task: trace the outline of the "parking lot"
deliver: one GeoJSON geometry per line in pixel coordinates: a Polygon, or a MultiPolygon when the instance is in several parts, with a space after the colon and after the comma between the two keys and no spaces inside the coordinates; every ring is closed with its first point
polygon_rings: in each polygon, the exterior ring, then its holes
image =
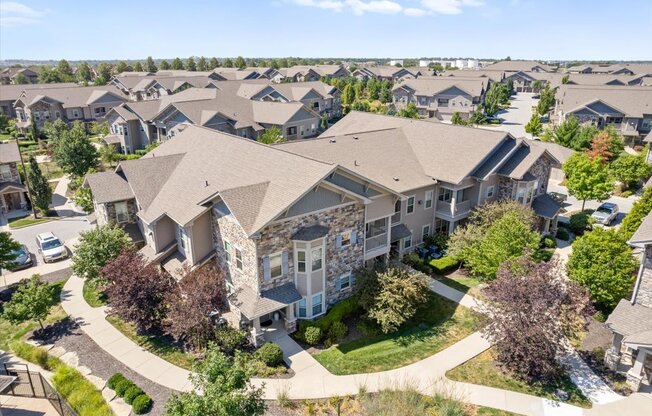
{"type": "Polygon", "coordinates": [[[510,107],[505,110],[501,110],[495,115],[505,120],[502,124],[495,126],[478,126],[484,128],[491,130],[500,130],[508,132],[517,138],[524,137],[531,139],[532,137],[530,134],[526,133],[524,127],[530,119],[532,114],[532,107],[537,105],[538,99],[533,99],[534,93],[519,93],[512,96],[510,107]]]}

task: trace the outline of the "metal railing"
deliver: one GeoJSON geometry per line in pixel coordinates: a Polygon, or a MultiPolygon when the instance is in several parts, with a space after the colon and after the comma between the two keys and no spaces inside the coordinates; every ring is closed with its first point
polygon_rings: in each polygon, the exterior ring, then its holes
{"type": "Polygon", "coordinates": [[[365,251],[369,251],[378,249],[387,246],[387,232],[382,234],[378,235],[369,238],[365,238],[365,251]]]}
{"type": "Polygon", "coordinates": [[[467,200],[455,204],[454,207],[450,202],[438,201],[437,204],[437,212],[453,216],[465,214],[471,210],[471,200],[467,200]]]}

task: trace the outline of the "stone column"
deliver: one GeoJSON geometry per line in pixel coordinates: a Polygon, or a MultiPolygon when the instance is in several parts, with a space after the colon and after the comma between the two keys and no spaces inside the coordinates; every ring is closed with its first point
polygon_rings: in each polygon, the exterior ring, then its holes
{"type": "Polygon", "coordinates": [[[621,358],[621,354],[620,354],[623,337],[621,334],[614,333],[612,339],[612,346],[606,351],[604,359],[605,364],[610,370],[616,371],[621,358]]]}
{"type": "Polygon", "coordinates": [[[295,316],[294,308],[294,304],[291,304],[286,307],[286,309],[285,328],[288,333],[292,333],[296,331],[297,324],[297,320],[295,316]]]}
{"type": "Polygon", "coordinates": [[[253,319],[252,323],[251,336],[252,343],[257,347],[263,344],[264,342],[264,336],[260,323],[260,318],[258,317],[253,319]]]}
{"type": "Polygon", "coordinates": [[[643,368],[647,354],[647,350],[639,349],[635,362],[632,368],[626,373],[627,383],[634,392],[638,391],[643,378],[643,368]]]}

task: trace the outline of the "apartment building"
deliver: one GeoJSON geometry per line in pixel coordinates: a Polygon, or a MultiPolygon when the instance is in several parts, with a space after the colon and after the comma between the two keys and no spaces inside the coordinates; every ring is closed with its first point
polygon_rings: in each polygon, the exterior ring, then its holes
{"type": "Polygon", "coordinates": [[[18,145],[14,140],[7,143],[0,143],[0,215],[9,215],[13,212],[25,209],[27,205],[26,188],[22,183],[17,166],[20,162],[20,157],[18,145]]]}
{"type": "Polygon", "coordinates": [[[0,84],[6,85],[11,84],[18,84],[16,81],[16,77],[21,73],[25,78],[29,84],[36,84],[38,81],[38,68],[13,67],[9,67],[1,70],[0,73],[0,84]]]}
{"type": "Polygon", "coordinates": [[[485,70],[492,70],[516,72],[555,72],[556,68],[536,61],[520,60],[508,60],[504,61],[499,61],[484,67],[485,70]]]}
{"type": "Polygon", "coordinates": [[[341,65],[298,65],[288,68],[282,68],[277,71],[277,75],[270,78],[275,82],[300,82],[317,81],[323,78],[342,78],[350,75],[349,71],[341,65]]]}
{"type": "Polygon", "coordinates": [[[9,118],[16,118],[16,113],[14,108],[14,104],[25,90],[32,89],[70,88],[76,87],[80,86],[75,83],[55,83],[53,84],[25,84],[21,85],[7,84],[0,84],[0,113],[9,118]]]}
{"type": "Polygon", "coordinates": [[[402,81],[400,80],[417,78],[417,74],[412,73],[410,70],[405,68],[392,66],[362,66],[353,71],[351,75],[359,79],[365,79],[374,78],[381,81],[388,81],[392,83],[402,81]]]}

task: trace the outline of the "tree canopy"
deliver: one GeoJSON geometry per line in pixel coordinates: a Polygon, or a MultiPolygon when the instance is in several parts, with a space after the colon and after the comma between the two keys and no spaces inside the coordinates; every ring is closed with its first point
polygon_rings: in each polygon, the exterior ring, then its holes
{"type": "Polygon", "coordinates": [[[52,201],[52,191],[47,180],[43,174],[36,160],[33,156],[30,156],[29,161],[29,168],[27,172],[28,182],[31,193],[32,204],[42,213],[48,214],[49,206],[52,201]]]}
{"type": "Polygon", "coordinates": [[[608,167],[602,163],[599,157],[592,159],[585,153],[575,153],[563,164],[563,170],[567,179],[567,186],[569,194],[577,198],[582,201],[582,210],[583,212],[586,200],[595,200],[602,201],[608,198],[613,188],[613,181],[610,177],[608,171],[608,167]]]}
{"type": "Polygon", "coordinates": [[[269,144],[280,143],[286,141],[286,140],[282,135],[281,129],[277,126],[273,126],[266,129],[263,133],[258,136],[257,141],[260,143],[269,144]]]}
{"type": "Polygon", "coordinates": [[[0,269],[11,269],[14,265],[15,258],[14,251],[19,250],[22,245],[13,239],[11,233],[2,231],[0,234],[0,269]]]}
{"type": "Polygon", "coordinates": [[[65,172],[78,177],[84,176],[89,170],[97,165],[98,154],[96,149],[87,137],[83,123],[75,122],[71,128],[60,132],[60,136],[56,138],[53,144],[53,159],[62,169],[65,172]]]}
{"type": "Polygon", "coordinates": [[[73,254],[71,267],[73,271],[77,276],[90,280],[102,280],[101,269],[110,261],[116,258],[124,249],[132,247],[132,242],[128,235],[119,226],[107,224],[81,233],[73,254]]]}
{"type": "Polygon", "coordinates": [[[630,239],[641,224],[644,219],[652,210],[652,187],[646,187],[639,200],[635,202],[630,212],[624,218],[618,231],[621,233],[625,241],[630,239]]]}
{"type": "Polygon", "coordinates": [[[10,300],[3,305],[3,317],[11,322],[15,324],[24,322],[28,320],[36,320],[43,330],[42,321],[46,318],[50,310],[53,298],[52,288],[46,283],[40,281],[39,275],[35,274],[27,281],[22,281],[10,300]]]}

